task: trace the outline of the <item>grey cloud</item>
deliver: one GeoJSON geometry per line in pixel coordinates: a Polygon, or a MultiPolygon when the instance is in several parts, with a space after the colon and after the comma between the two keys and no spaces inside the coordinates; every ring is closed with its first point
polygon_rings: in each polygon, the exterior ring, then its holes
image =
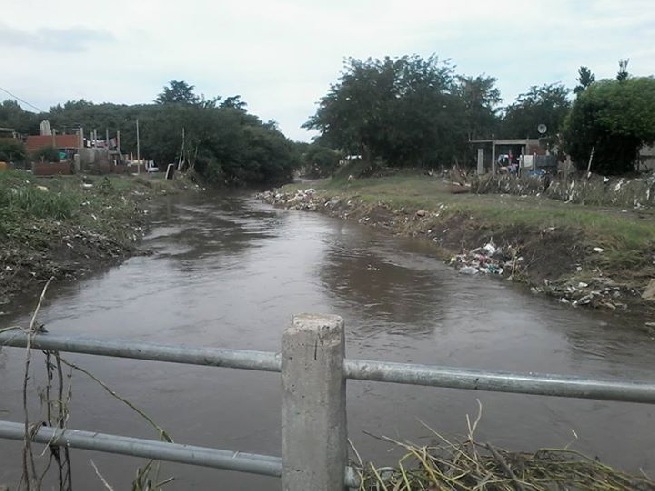
{"type": "Polygon", "coordinates": [[[59,29],[55,28],[41,28],[33,31],[14,29],[0,23],[0,46],[27,49],[38,51],[75,52],[85,51],[93,44],[110,42],[115,39],[111,32],[101,29],[90,29],[82,27],[75,27],[59,29]]]}

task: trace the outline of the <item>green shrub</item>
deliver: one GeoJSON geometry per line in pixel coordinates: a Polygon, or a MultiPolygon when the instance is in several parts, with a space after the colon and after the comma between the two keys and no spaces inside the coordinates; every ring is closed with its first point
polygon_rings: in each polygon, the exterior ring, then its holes
{"type": "Polygon", "coordinates": [[[60,162],[59,153],[55,148],[51,147],[47,147],[38,150],[32,153],[32,158],[37,161],[41,161],[42,160],[46,162],[60,162]]]}

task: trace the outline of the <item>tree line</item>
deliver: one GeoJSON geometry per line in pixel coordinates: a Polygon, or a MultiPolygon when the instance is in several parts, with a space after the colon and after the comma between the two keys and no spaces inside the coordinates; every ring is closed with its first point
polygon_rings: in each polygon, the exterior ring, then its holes
{"type": "Polygon", "coordinates": [[[315,143],[320,149],[312,149],[319,163],[334,166],[334,159],[328,159],[328,149],[340,150],[343,154],[360,155],[365,162],[396,167],[437,167],[457,164],[467,167],[474,164],[473,148],[468,141],[478,139],[540,139],[544,146],[562,155],[567,152],[580,168],[585,168],[593,152],[595,171],[610,175],[633,171],[640,147],[655,142],[655,80],[651,77],[631,77],[627,70],[628,60],[620,60],[616,79],[597,81],[589,68],[581,67],[578,73],[578,86],[572,92],[560,82],[531,87],[503,109],[495,78],[482,75],[473,78],[457,74],[453,65],[436,57],[403,56],[399,58],[346,60],[340,78],[319,102],[316,112],[303,127],[321,132],[315,143]]]}
{"type": "MultiPolygon", "coordinates": [[[[78,128],[83,128],[87,136],[91,129],[97,129],[102,136],[108,128],[112,137],[120,129],[122,151],[136,155],[137,144],[136,121],[139,121],[141,155],[164,165],[182,160],[186,168],[192,169],[201,179],[210,184],[237,186],[253,186],[285,182],[291,179],[293,170],[299,166],[300,160],[295,144],[282,134],[274,121],[264,122],[247,110],[247,104],[239,96],[206,98],[195,93],[195,87],[184,81],[172,80],[151,104],[131,105],[107,103],[97,104],[83,100],[71,101],[53,107],[46,113],[33,113],[23,110],[15,101],[4,101],[0,106],[0,127],[10,127],[23,134],[38,134],[40,121],[47,118],[53,127],[62,132],[74,133],[78,128]]],[[[14,160],[27,157],[16,148],[16,142],[4,141],[0,149],[0,160],[14,160]]]]}
{"type": "MultiPolygon", "coordinates": [[[[371,165],[433,168],[457,164],[464,167],[473,166],[475,157],[470,139],[539,139],[548,148],[561,154],[568,153],[582,169],[594,153],[594,171],[606,174],[620,174],[632,171],[640,147],[655,141],[655,80],[651,77],[633,77],[627,72],[628,60],[621,60],[615,79],[597,81],[590,68],[580,67],[577,85],[572,91],[559,82],[532,86],[504,108],[496,79],[488,75],[468,76],[459,74],[453,64],[434,55],[426,58],[414,55],[392,58],[359,60],[351,58],[346,60],[339,78],[318,102],[316,111],[302,127],[319,132],[312,143],[292,142],[279,131],[274,121],[265,122],[249,112],[240,96],[206,98],[185,81],[172,80],[150,104],[131,105],[70,101],[39,114],[23,110],[15,100],[0,103],[0,127],[10,127],[23,134],[38,134],[40,120],[49,119],[53,128],[72,133],[76,128],[121,130],[122,150],[136,151],[136,119],[140,122],[142,155],[164,164],[182,160],[207,182],[231,185],[262,185],[290,180],[293,170],[304,166],[315,178],[332,174],[343,157],[356,155],[371,165]],[[548,128],[544,136],[538,129],[541,124],[548,128]]],[[[18,144],[5,141],[0,142],[0,160],[18,159],[22,150],[18,144]]]]}

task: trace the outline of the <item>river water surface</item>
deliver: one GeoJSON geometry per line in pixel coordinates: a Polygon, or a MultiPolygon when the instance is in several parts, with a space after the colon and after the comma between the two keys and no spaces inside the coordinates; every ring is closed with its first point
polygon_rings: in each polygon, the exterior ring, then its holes
{"type": "MultiPolygon", "coordinates": [[[[221,197],[206,195],[174,198],[153,213],[153,227],[143,246],[154,251],[153,255],[133,258],[119,266],[74,284],[53,286],[40,315],[50,332],[163,343],[278,351],[282,332],[295,312],[338,313],[345,321],[348,357],[486,369],[544,372],[606,378],[655,379],[655,341],[634,327],[630,318],[577,310],[529,293],[496,279],[463,276],[442,264],[429,243],[392,237],[362,226],[307,212],[276,210],[245,196],[221,197]]],[[[517,450],[570,446],[634,473],[640,469],[655,476],[655,406],[635,404],[570,400],[555,398],[426,388],[353,381],[348,382],[349,435],[364,459],[389,464],[397,454],[389,445],[367,436],[364,432],[426,444],[432,438],[421,422],[449,436],[466,433],[466,414],[475,416],[480,400],[484,412],[476,434],[480,440],[517,450]]],[[[241,371],[75,355],[67,355],[137,405],[181,443],[280,455],[280,374],[241,371]]],[[[81,374],[73,375],[72,428],[153,438],[158,436],[134,414],[81,374]]],[[[278,479],[164,463],[161,476],[177,478],[167,489],[280,489],[278,479]]],[[[127,489],[141,461],[133,458],[74,450],[73,463],[75,489],[103,489],[89,462],[91,459],[114,489],[127,489]]],[[[0,350],[0,418],[21,422],[22,350],[0,350]]],[[[16,482],[20,474],[20,443],[0,440],[0,483],[16,482]]],[[[19,315],[0,317],[0,328],[12,323],[29,324],[29,305],[19,315]]],[[[38,360],[35,370],[44,371],[38,360]]]]}

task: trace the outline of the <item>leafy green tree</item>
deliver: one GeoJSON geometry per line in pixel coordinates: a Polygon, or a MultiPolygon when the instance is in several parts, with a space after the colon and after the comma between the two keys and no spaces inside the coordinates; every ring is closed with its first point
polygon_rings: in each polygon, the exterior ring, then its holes
{"type": "Polygon", "coordinates": [[[595,80],[595,76],[587,66],[581,66],[578,71],[578,85],[574,89],[574,94],[578,95],[590,86],[595,80]]]}
{"type": "Polygon", "coordinates": [[[305,176],[315,179],[328,177],[332,175],[338,167],[340,161],[342,157],[341,153],[314,141],[313,143],[307,146],[301,157],[303,165],[305,169],[305,176]]]}
{"type": "Polygon", "coordinates": [[[652,144],[655,140],[655,79],[650,78],[629,78],[621,80],[605,80],[594,83],[578,96],[566,121],[564,133],[565,148],[571,155],[579,168],[585,169],[593,148],[594,154],[592,168],[597,172],[610,175],[622,174],[633,170],[638,150],[645,144],[652,144]]]}
{"type": "Polygon", "coordinates": [[[38,114],[22,109],[16,101],[12,100],[5,100],[0,105],[0,127],[10,128],[21,134],[27,134],[38,133],[39,125],[41,119],[38,114]]]}
{"type": "Polygon", "coordinates": [[[59,154],[58,150],[52,147],[46,147],[33,152],[32,157],[35,161],[54,162],[59,162],[59,154]]]}
{"type": "Polygon", "coordinates": [[[27,160],[27,153],[24,145],[19,139],[0,139],[0,161],[6,161],[4,162],[15,161],[22,161],[27,160]]]}
{"type": "Polygon", "coordinates": [[[624,81],[628,79],[629,78],[629,74],[627,70],[628,62],[629,64],[629,59],[622,59],[624,60],[619,60],[619,69],[616,76],[616,80],[620,81],[624,81]]]}
{"type": "Polygon", "coordinates": [[[63,133],[74,133],[82,128],[86,136],[94,129],[104,138],[105,129],[109,129],[113,133],[117,130],[125,130],[129,133],[130,129],[135,126],[134,106],[121,105],[109,103],[96,104],[85,100],[78,100],[66,102],[50,108],[49,114],[44,115],[44,119],[49,119],[52,127],[63,133]]]}
{"type": "Polygon", "coordinates": [[[549,135],[556,135],[560,131],[571,106],[568,96],[569,91],[560,83],[553,83],[540,86],[532,86],[526,93],[520,94],[515,102],[506,108],[501,127],[501,134],[507,138],[537,138],[541,136],[537,129],[540,124],[545,124],[549,135]]]}
{"type": "Polygon", "coordinates": [[[462,98],[465,110],[466,123],[470,139],[483,138],[489,138],[494,132],[498,124],[497,112],[501,99],[500,91],[495,87],[496,79],[492,77],[479,76],[477,77],[466,77],[460,76],[458,79],[458,94],[462,98]]]}
{"type": "Polygon", "coordinates": [[[240,95],[234,95],[236,96],[227,97],[220,105],[221,108],[226,109],[233,109],[244,110],[248,104],[242,100],[240,95]]]}
{"type": "Polygon", "coordinates": [[[406,56],[394,59],[387,57],[381,60],[346,60],[340,79],[321,100],[315,114],[302,127],[321,131],[321,143],[341,150],[346,154],[361,155],[364,161],[371,163],[381,161],[390,166],[431,166],[450,163],[455,155],[464,153],[467,141],[464,103],[457,92],[454,70],[449,63],[439,61],[435,55],[425,59],[418,56],[406,56]]]}
{"type": "Polygon", "coordinates": [[[387,120],[388,102],[394,98],[393,85],[398,62],[386,57],[383,61],[369,59],[365,61],[351,59],[346,60],[340,81],[332,85],[328,94],[321,99],[317,113],[302,126],[305,128],[319,130],[322,135],[323,141],[350,154],[360,154],[368,161],[376,157],[380,150],[378,144],[382,137],[387,120]]]}
{"type": "Polygon", "coordinates": [[[168,87],[164,87],[162,91],[155,100],[156,103],[161,104],[181,103],[186,104],[197,104],[200,102],[200,98],[194,93],[194,85],[189,85],[186,81],[171,80],[168,87]]]}

